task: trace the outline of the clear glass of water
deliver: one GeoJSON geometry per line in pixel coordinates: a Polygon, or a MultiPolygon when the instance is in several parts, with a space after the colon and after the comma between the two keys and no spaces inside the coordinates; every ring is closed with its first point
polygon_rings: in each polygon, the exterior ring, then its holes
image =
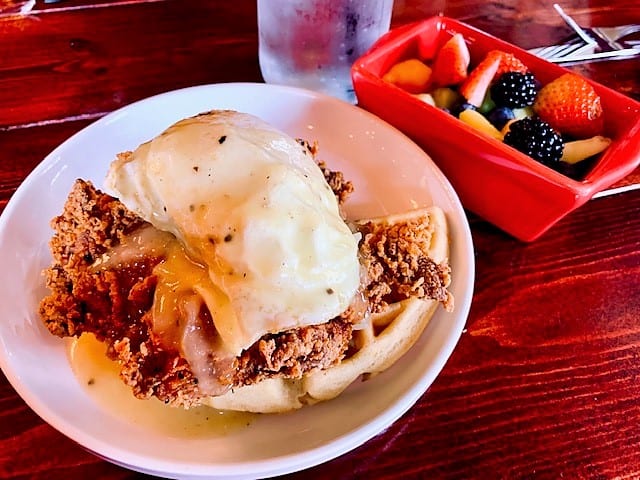
{"type": "Polygon", "coordinates": [[[360,56],[383,34],[389,30],[393,0],[257,0],[259,36],[259,61],[264,80],[268,83],[297,86],[319,91],[352,102],[356,101],[350,75],[350,69],[354,61],[360,56]]]}

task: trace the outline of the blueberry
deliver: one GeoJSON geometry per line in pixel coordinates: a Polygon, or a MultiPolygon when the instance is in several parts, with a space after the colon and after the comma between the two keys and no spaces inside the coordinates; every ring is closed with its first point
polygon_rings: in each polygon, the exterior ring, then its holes
{"type": "Polygon", "coordinates": [[[500,131],[508,121],[514,119],[515,117],[513,110],[507,107],[496,107],[487,114],[486,116],[490,123],[494,125],[500,131]]]}
{"type": "Polygon", "coordinates": [[[454,116],[458,117],[461,112],[465,110],[471,109],[472,110],[477,110],[476,106],[470,103],[466,102],[462,102],[462,103],[456,105],[452,108],[452,112],[451,112],[454,116]]]}

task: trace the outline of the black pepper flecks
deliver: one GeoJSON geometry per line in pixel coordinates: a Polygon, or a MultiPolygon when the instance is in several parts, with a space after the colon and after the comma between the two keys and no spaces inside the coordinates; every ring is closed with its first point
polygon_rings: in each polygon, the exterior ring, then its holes
{"type": "Polygon", "coordinates": [[[228,242],[232,241],[233,237],[232,234],[228,234],[224,237],[224,241],[228,243],[228,242]]]}
{"type": "Polygon", "coordinates": [[[200,171],[199,170],[199,166],[193,166],[193,170],[196,172],[200,171]]]}
{"type": "Polygon", "coordinates": [[[326,291],[326,293],[330,295],[334,294],[334,290],[331,288],[327,288],[326,291]]]}
{"type": "Polygon", "coordinates": [[[190,205],[189,206],[189,210],[192,212],[196,211],[195,210],[195,206],[192,204],[190,205]]]}
{"type": "Polygon", "coordinates": [[[221,135],[223,136],[219,137],[218,142],[220,144],[224,143],[227,137],[226,135],[221,135]]]}

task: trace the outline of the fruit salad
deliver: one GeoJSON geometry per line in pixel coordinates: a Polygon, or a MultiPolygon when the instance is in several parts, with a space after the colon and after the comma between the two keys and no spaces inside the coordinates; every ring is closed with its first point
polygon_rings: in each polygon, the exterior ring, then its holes
{"type": "Polygon", "coordinates": [[[462,34],[456,33],[439,49],[431,62],[418,58],[410,58],[394,64],[383,76],[383,80],[398,86],[425,102],[449,112],[463,122],[489,136],[505,143],[543,164],[572,178],[582,178],[594,158],[610,145],[611,140],[603,135],[603,113],[600,98],[591,85],[580,76],[569,72],[542,86],[527,66],[512,54],[499,50],[491,50],[472,69],[470,54],[462,34]]]}

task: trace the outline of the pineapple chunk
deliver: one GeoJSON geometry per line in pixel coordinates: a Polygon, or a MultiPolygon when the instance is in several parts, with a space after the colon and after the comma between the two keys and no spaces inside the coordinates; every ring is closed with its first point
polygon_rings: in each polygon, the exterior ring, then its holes
{"type": "Polygon", "coordinates": [[[446,109],[451,110],[455,104],[460,102],[462,98],[461,95],[454,90],[448,87],[440,87],[435,89],[431,93],[433,98],[436,106],[442,109],[446,109]]]}
{"type": "Polygon", "coordinates": [[[414,94],[415,97],[423,102],[433,106],[436,106],[434,99],[431,94],[427,93],[421,93],[419,94],[414,94]]]}
{"type": "Polygon", "coordinates": [[[491,137],[501,141],[503,140],[503,134],[493,126],[480,112],[470,109],[462,111],[459,115],[459,119],[477,130],[491,137]]]}

